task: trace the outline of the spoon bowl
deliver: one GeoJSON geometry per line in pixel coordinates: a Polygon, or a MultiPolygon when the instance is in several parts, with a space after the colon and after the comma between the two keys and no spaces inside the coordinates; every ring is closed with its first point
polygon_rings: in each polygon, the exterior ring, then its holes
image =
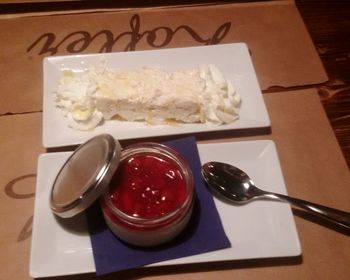
{"type": "Polygon", "coordinates": [[[202,175],[205,181],[211,190],[228,200],[235,203],[246,203],[256,199],[271,199],[289,203],[299,208],[317,215],[331,222],[347,229],[350,229],[350,213],[339,210],[314,203],[304,200],[284,195],[266,191],[259,189],[245,172],[238,168],[232,165],[224,163],[212,161],[204,164],[202,167],[202,175]]]}
{"type": "Polygon", "coordinates": [[[237,203],[245,203],[250,201],[250,200],[259,198],[258,194],[262,194],[256,187],[254,183],[247,174],[238,168],[234,166],[228,164],[216,162],[210,162],[203,165],[202,170],[202,175],[206,182],[211,188],[212,190],[230,201],[237,203]]]}

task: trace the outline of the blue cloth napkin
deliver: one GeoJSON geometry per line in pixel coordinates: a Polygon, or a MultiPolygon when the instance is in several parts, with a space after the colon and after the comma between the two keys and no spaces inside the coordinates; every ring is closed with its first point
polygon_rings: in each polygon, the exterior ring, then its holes
{"type": "Polygon", "coordinates": [[[101,275],[123,270],[134,268],[171,259],[174,259],[230,247],[231,245],[229,240],[224,232],[220,218],[214,203],[212,195],[204,184],[201,175],[201,166],[196,141],[194,137],[189,137],[165,143],[179,152],[188,162],[192,170],[194,178],[197,199],[195,203],[194,213],[189,224],[181,234],[171,242],[164,245],[152,248],[143,248],[127,245],[119,240],[108,228],[104,221],[100,207],[97,203],[88,209],[87,213],[87,217],[97,275],[101,275]]]}

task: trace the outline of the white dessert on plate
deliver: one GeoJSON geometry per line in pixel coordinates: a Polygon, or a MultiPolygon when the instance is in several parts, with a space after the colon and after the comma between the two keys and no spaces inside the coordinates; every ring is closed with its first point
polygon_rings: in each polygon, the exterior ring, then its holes
{"type": "Polygon", "coordinates": [[[79,130],[89,130],[93,129],[105,120],[144,121],[151,125],[164,124],[189,123],[225,124],[235,121],[238,117],[241,100],[234,87],[223,75],[218,68],[213,65],[207,65],[185,70],[169,71],[154,67],[146,67],[136,70],[121,71],[107,68],[104,64],[96,67],[91,67],[81,73],[75,73],[70,70],[64,70],[57,89],[55,102],[57,107],[61,110],[70,127],[79,130]]]}

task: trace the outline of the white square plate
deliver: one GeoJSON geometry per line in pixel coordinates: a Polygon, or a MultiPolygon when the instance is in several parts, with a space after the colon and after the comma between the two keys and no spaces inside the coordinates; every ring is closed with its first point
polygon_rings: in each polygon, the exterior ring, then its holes
{"type": "Polygon", "coordinates": [[[145,138],[146,137],[183,134],[215,131],[270,127],[270,122],[247,46],[243,43],[207,46],[132,52],[124,52],[100,54],[64,56],[52,56],[44,59],[43,126],[43,146],[47,148],[80,144],[93,136],[103,133],[109,133],[117,139],[145,138]],[[242,99],[242,105],[239,120],[233,123],[219,126],[203,124],[180,124],[176,126],[162,125],[151,126],[142,122],[108,121],[91,131],[79,131],[69,128],[60,111],[55,105],[53,92],[57,89],[58,82],[62,74],[62,69],[71,69],[76,72],[80,72],[90,65],[96,65],[105,58],[108,68],[129,70],[138,69],[144,66],[156,66],[168,70],[175,70],[186,69],[208,64],[214,64],[221,70],[226,78],[232,82],[242,99]]]}
{"type": "MultiPolygon", "coordinates": [[[[227,204],[215,198],[215,202],[222,220],[225,231],[232,244],[230,248],[154,264],[156,266],[206,262],[266,258],[291,257],[301,255],[301,250],[298,236],[290,206],[284,203],[268,201],[257,201],[241,206],[235,206],[227,204]]],[[[43,154],[39,157],[34,215],[30,268],[30,276],[35,277],[45,277],[94,272],[95,268],[90,240],[84,218],[72,225],[63,225],[56,220],[49,207],[49,196],[51,186],[57,173],[70,154],[70,152],[58,153],[43,154]]],[[[198,144],[201,161],[203,163],[214,160],[233,164],[246,171],[259,187],[286,195],[286,189],[274,142],[267,140],[258,141],[237,142],[214,144],[198,144]]]]}

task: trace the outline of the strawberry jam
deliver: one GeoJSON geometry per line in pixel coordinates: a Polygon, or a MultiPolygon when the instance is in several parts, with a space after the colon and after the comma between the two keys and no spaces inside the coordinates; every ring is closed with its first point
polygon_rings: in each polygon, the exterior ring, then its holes
{"type": "Polygon", "coordinates": [[[114,205],[123,212],[134,217],[149,218],[155,218],[160,217],[172,211],[180,206],[186,200],[186,182],[176,163],[160,155],[142,155],[132,156],[128,158],[119,166],[117,175],[112,182],[112,188],[110,191],[111,200],[114,205]]]}
{"type": "Polygon", "coordinates": [[[102,209],[107,224],[113,233],[122,240],[133,245],[146,246],[152,246],[164,243],[174,238],[184,229],[192,214],[194,193],[192,173],[186,161],[174,150],[164,145],[153,143],[143,143],[129,146],[122,151],[121,160],[114,177],[110,183],[109,190],[105,194],[102,201],[102,209]]]}

